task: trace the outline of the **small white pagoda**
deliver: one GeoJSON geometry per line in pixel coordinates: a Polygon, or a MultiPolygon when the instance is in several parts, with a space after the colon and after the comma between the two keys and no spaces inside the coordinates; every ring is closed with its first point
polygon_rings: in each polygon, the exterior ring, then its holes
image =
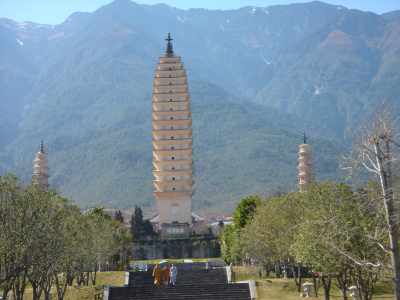
{"type": "Polygon", "coordinates": [[[299,173],[298,178],[299,178],[299,182],[298,186],[300,190],[307,190],[311,183],[315,181],[316,174],[313,173],[314,169],[313,164],[312,152],[310,150],[311,146],[307,144],[307,140],[304,132],[303,134],[303,142],[304,143],[299,146],[300,149],[298,163],[299,161],[299,165],[297,168],[299,169],[299,173]]]}
{"type": "Polygon", "coordinates": [[[44,152],[44,148],[43,141],[41,141],[41,146],[40,144],[39,152],[35,154],[36,158],[33,163],[35,163],[33,168],[34,170],[33,179],[36,183],[43,191],[47,191],[49,186],[48,182],[48,178],[50,177],[48,174],[49,167],[47,166],[48,162],[47,157],[48,155],[44,152]]]}

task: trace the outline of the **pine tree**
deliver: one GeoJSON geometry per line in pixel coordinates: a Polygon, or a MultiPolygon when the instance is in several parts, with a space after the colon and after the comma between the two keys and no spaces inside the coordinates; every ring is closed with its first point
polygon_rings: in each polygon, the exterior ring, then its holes
{"type": "Polygon", "coordinates": [[[122,215],[122,212],[120,210],[116,210],[114,216],[114,220],[118,221],[122,223],[124,223],[124,219],[122,215]]]}
{"type": "Polygon", "coordinates": [[[131,222],[131,229],[132,239],[140,239],[140,236],[144,234],[143,229],[143,214],[141,208],[136,205],[135,208],[133,215],[132,213],[131,222]]]}
{"type": "Polygon", "coordinates": [[[151,220],[145,220],[143,224],[143,229],[144,235],[150,235],[150,236],[155,234],[153,226],[150,221],[151,220]]]}

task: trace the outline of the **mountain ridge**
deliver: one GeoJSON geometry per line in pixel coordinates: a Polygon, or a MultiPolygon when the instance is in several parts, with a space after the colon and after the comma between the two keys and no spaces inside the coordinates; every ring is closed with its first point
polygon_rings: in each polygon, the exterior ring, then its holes
{"type": "Polygon", "coordinates": [[[329,178],[343,181],[345,176],[337,169],[336,147],[345,152],[346,142],[344,133],[348,124],[355,125],[360,117],[367,115],[374,100],[389,98],[395,108],[399,101],[398,57],[400,24],[377,15],[317,2],[263,8],[247,7],[232,11],[182,10],[161,5],[140,5],[128,0],[117,0],[91,13],[74,13],[61,24],[47,27],[20,27],[4,19],[0,19],[0,38],[10,45],[10,50],[0,55],[0,71],[5,79],[18,70],[18,63],[5,63],[4,57],[10,62],[20,62],[25,56],[33,72],[21,68],[13,86],[1,79],[6,92],[0,101],[9,105],[0,110],[1,141],[0,148],[0,168],[2,172],[11,171],[29,181],[34,151],[43,138],[49,154],[51,183],[83,208],[99,205],[115,208],[127,208],[136,204],[154,208],[151,157],[151,97],[154,72],[158,57],[163,55],[167,28],[171,31],[175,53],[181,56],[187,71],[192,103],[196,194],[193,203],[194,210],[207,214],[217,211],[229,214],[240,199],[250,194],[268,195],[279,188],[295,190],[297,181],[297,153],[302,131],[306,131],[314,151],[318,180],[329,178]]]}

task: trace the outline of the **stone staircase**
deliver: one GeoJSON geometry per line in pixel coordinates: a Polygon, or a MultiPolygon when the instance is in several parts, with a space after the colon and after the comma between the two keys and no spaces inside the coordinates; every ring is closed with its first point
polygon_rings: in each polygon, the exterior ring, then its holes
{"type": "MultiPolygon", "coordinates": [[[[227,279],[226,269],[222,268],[206,269],[205,263],[177,263],[174,265],[178,268],[177,284],[187,284],[200,283],[204,284],[219,283],[223,284],[228,282],[227,279]]],[[[154,264],[152,265],[148,265],[148,271],[136,272],[135,271],[129,272],[129,279],[128,286],[143,285],[153,285],[154,279],[152,276],[152,272],[155,266],[154,264]]],[[[163,268],[165,264],[161,264],[160,267],[163,268]]],[[[171,264],[168,264],[168,267],[171,267],[171,264]]]]}
{"type": "Polygon", "coordinates": [[[146,285],[130,287],[109,287],[108,300],[133,300],[140,299],[144,300],[153,299],[159,300],[176,299],[182,300],[193,299],[203,299],[212,300],[216,299],[237,300],[251,299],[249,289],[249,285],[245,283],[231,284],[226,283],[224,284],[208,284],[210,285],[196,284],[168,285],[152,286],[146,285]]]}
{"type": "MultiPolygon", "coordinates": [[[[148,265],[148,271],[129,271],[128,285],[124,287],[104,286],[103,300],[119,300],[154,299],[206,299],[210,300],[219,299],[251,299],[249,284],[245,283],[231,284],[227,282],[227,276],[225,268],[206,269],[206,263],[175,263],[178,270],[176,285],[163,285],[157,286],[153,284],[154,279],[152,276],[152,272],[155,265],[148,265]]],[[[167,265],[171,268],[171,263],[167,265]]],[[[164,264],[159,266],[163,268],[164,264]]]]}
{"type": "Polygon", "coordinates": [[[127,286],[147,285],[154,285],[154,277],[152,276],[152,272],[152,268],[149,268],[150,271],[137,271],[139,272],[133,271],[129,271],[129,278],[127,286]]]}

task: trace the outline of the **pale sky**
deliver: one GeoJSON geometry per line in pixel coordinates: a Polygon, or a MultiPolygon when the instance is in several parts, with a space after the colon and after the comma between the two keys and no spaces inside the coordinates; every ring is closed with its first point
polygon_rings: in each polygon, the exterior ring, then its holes
{"type": "MultiPolygon", "coordinates": [[[[0,0],[0,17],[8,18],[18,22],[31,21],[38,23],[55,25],[63,22],[71,14],[78,11],[85,12],[92,12],[103,6],[113,1],[111,0],[0,0]]],[[[226,10],[231,9],[236,9],[247,6],[258,6],[265,7],[273,5],[297,3],[306,3],[312,1],[294,0],[137,0],[136,3],[143,4],[151,4],[164,3],[173,7],[184,9],[195,8],[218,9],[226,10]]],[[[326,0],[321,2],[337,5],[341,5],[350,9],[355,9],[374,12],[378,14],[396,10],[400,10],[400,0],[326,0]]]]}

